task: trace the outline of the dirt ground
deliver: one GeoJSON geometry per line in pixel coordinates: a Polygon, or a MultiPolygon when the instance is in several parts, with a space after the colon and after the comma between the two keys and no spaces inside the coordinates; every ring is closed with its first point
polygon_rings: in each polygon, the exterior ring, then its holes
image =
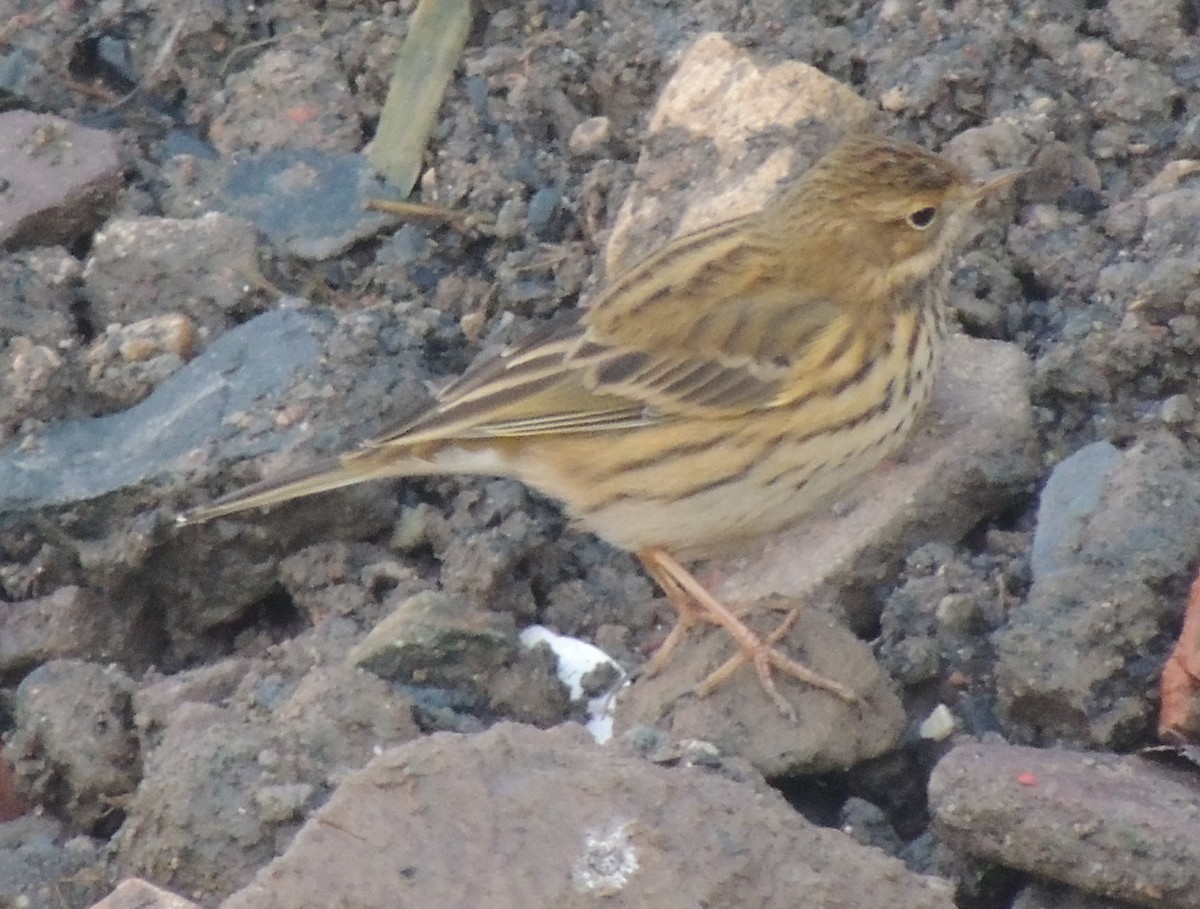
{"type": "MultiPolygon", "coordinates": [[[[362,148],[372,135],[415,3],[0,2],[0,118],[51,114],[2,161],[63,156],[75,168],[64,198],[19,218],[3,197],[22,174],[0,173],[0,766],[0,907],[88,907],[132,874],[214,907],[254,879],[332,797],[385,747],[424,748],[421,767],[438,766],[447,731],[538,763],[538,746],[501,720],[547,729],[584,716],[543,648],[522,648],[517,633],[535,622],[594,643],[632,672],[667,634],[672,612],[634,561],[571,525],[554,504],[512,481],[452,478],[368,485],[233,521],[179,530],[173,514],[273,471],[349,447],[419,407],[437,385],[600,287],[607,267],[655,240],[618,230],[624,254],[607,247],[624,206],[705,195],[688,163],[726,164],[717,145],[674,155],[684,129],[650,122],[665,88],[705,34],[764,70],[799,60],[865,99],[864,122],[973,163],[1032,169],[956,264],[953,294],[963,332],[1029,358],[1017,403],[1031,430],[1019,449],[967,471],[997,495],[959,500],[953,535],[935,533],[937,515],[911,523],[902,550],[822,590],[841,623],[830,638],[810,623],[797,631],[811,651],[878,686],[879,713],[855,720],[805,697],[800,714],[831,733],[821,746],[800,745],[779,717],[737,712],[758,690],[749,683],[696,719],[643,700],[621,745],[670,767],[700,738],[734,761],[738,782],[783,796],[797,813],[943,880],[961,909],[1190,904],[1178,874],[1194,858],[1152,845],[1131,874],[1093,885],[1070,855],[1070,831],[1029,862],[980,839],[988,817],[966,824],[926,794],[935,764],[963,743],[1007,743],[1016,777],[1028,746],[1126,754],[1155,743],[1158,681],[1200,554],[1200,8],[1190,1],[991,3],[561,0],[479,4],[463,60],[446,93],[414,197],[484,218],[483,230],[361,213],[362,148]]],[[[783,129],[803,166],[851,119],[844,110],[783,129]]],[[[729,168],[736,174],[771,157],[770,125],[729,168]]],[[[584,746],[562,738],[554,767],[574,766],[584,746]]],[[[1099,819],[1120,791],[1087,788],[1099,819]]],[[[584,688],[601,694],[613,678],[599,673],[584,688]]],[[[661,243],[678,223],[646,227],[661,243]]],[[[945,905],[923,889],[910,905],[945,905]]]]}

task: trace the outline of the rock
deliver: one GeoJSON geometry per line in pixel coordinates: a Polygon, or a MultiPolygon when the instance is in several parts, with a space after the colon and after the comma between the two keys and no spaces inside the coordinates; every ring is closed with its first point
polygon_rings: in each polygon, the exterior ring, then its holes
{"type": "Polygon", "coordinates": [[[318,149],[334,152],[357,152],[362,146],[362,125],[337,54],[324,45],[307,43],[303,48],[286,46],[268,49],[244,70],[232,73],[227,83],[228,98],[220,116],[214,119],[208,134],[213,144],[223,155],[269,152],[284,149],[318,149]]]}
{"type": "Polygon", "coordinates": [[[485,678],[513,659],[518,651],[515,626],[509,617],[476,609],[464,598],[433,591],[425,591],[404,599],[349,652],[348,662],[386,679],[421,685],[450,686],[485,678]]]}
{"type": "Polygon", "coordinates": [[[0,905],[33,909],[61,906],[86,906],[101,898],[112,886],[115,877],[107,866],[110,860],[105,842],[73,834],[65,824],[44,813],[30,814],[0,824],[0,905]]]}
{"type": "Polygon", "coordinates": [[[1011,909],[1127,909],[1128,903],[1120,903],[1067,887],[1036,880],[1022,888],[1012,903],[1011,909]]]}
{"type": "Polygon", "coordinates": [[[30,49],[18,46],[0,55],[0,92],[19,100],[22,107],[32,108],[36,106],[30,91],[35,85],[45,85],[51,77],[45,64],[30,49]]]}
{"type": "Polygon", "coordinates": [[[1008,730],[1020,740],[1034,743],[1063,742],[1088,746],[1117,746],[1134,741],[1153,721],[1152,692],[1186,588],[1185,583],[1200,554],[1200,483],[1188,465],[1183,445],[1175,437],[1156,433],[1121,454],[1100,442],[1061,463],[1048,482],[1039,511],[1034,550],[1034,583],[1025,602],[1011,612],[1006,626],[995,634],[998,705],[1008,730]]]}
{"type": "Polygon", "coordinates": [[[231,887],[248,880],[257,868],[273,857],[276,837],[287,830],[282,824],[266,822],[254,807],[253,792],[284,777],[290,768],[278,769],[257,758],[279,744],[262,723],[248,724],[227,709],[187,702],[172,716],[159,745],[144,756],[144,779],[128,805],[128,816],[116,839],[120,873],[167,881],[201,898],[217,892],[225,880],[231,887]],[[194,855],[185,868],[176,871],[177,857],[193,842],[204,843],[202,855],[194,855]]]}
{"type": "Polygon", "coordinates": [[[194,355],[198,334],[195,323],[189,317],[179,313],[169,313],[158,316],[153,316],[128,325],[109,324],[82,356],[90,386],[113,410],[131,406],[143,398],[194,355]]]}
{"type": "Polygon", "coordinates": [[[165,881],[200,898],[222,897],[245,882],[291,838],[305,815],[325,798],[345,769],[361,766],[377,750],[418,736],[409,701],[392,693],[384,682],[367,674],[340,667],[314,667],[291,687],[278,677],[264,678],[249,672],[241,681],[241,688],[257,687],[257,692],[220,697],[229,679],[193,680],[200,683],[139,699],[138,721],[146,751],[144,779],[128,806],[128,817],[116,840],[122,872],[165,881]],[[273,698],[262,693],[272,683],[286,686],[273,698]],[[177,699],[175,708],[164,716],[164,695],[177,699]],[[210,697],[231,705],[223,707],[188,699],[210,697]],[[191,856],[185,867],[179,867],[179,854],[191,856]]]}
{"type": "Polygon", "coordinates": [[[423,591],[405,598],[348,653],[348,663],[373,672],[383,678],[409,684],[454,685],[489,675],[514,657],[517,651],[516,630],[510,617],[477,610],[463,597],[436,591],[423,591]]]}
{"type": "Polygon", "coordinates": [[[93,592],[76,586],[64,586],[47,595],[6,604],[0,612],[0,675],[18,676],[41,663],[59,659],[80,658],[110,659],[123,651],[127,635],[110,604],[93,592]]]}
{"type": "Polygon", "coordinates": [[[111,834],[124,819],[123,804],[141,779],[137,745],[131,724],[130,699],[135,683],[117,669],[75,660],[58,660],[45,663],[27,675],[17,688],[15,716],[16,728],[6,747],[23,795],[30,801],[63,813],[77,828],[99,835],[111,834]]]}
{"type": "MultiPolygon", "coordinates": [[[[906,561],[904,581],[888,595],[880,619],[880,630],[874,646],[887,673],[910,694],[921,692],[918,701],[908,703],[910,711],[920,714],[935,710],[940,699],[949,699],[945,705],[955,707],[950,720],[969,725],[972,717],[959,698],[961,685],[950,681],[956,677],[969,678],[991,662],[992,654],[986,635],[1006,619],[1004,598],[997,596],[996,583],[971,565],[960,550],[941,543],[930,543],[915,549],[906,561]]],[[[1018,545],[1023,553],[1028,548],[1024,539],[1018,545]]],[[[1020,576],[1020,568],[1014,565],[1009,570],[1020,576]]]]}
{"type": "Polygon", "coordinates": [[[112,893],[93,905],[90,909],[202,909],[199,905],[177,895],[138,878],[129,878],[122,881],[112,893]]]}
{"type": "Polygon", "coordinates": [[[343,617],[367,624],[389,611],[405,593],[418,593],[428,586],[411,564],[405,564],[385,547],[367,543],[329,539],[315,543],[283,558],[279,565],[279,582],[287,594],[293,607],[311,625],[319,625],[343,617]],[[380,601],[379,590],[384,583],[390,588],[387,598],[380,601]]]}
{"type": "MultiPolygon", "coordinates": [[[[887,677],[875,661],[869,646],[820,611],[803,609],[794,629],[784,638],[788,653],[816,672],[844,684],[864,699],[861,705],[848,704],[829,693],[775,673],[776,685],[797,713],[797,719],[786,718],[762,690],[753,668],[745,663],[734,676],[701,699],[691,690],[736,651],[727,634],[707,626],[687,637],[656,676],[638,679],[618,696],[614,728],[618,734],[637,726],[655,726],[677,740],[697,739],[714,743],[722,752],[743,757],[768,779],[842,770],[894,748],[906,724],[903,708],[887,677]]],[[[791,601],[755,603],[759,608],[748,619],[750,626],[763,635],[771,633],[793,605],[791,601]]]]}
{"type": "Polygon", "coordinates": [[[251,664],[247,659],[230,658],[211,664],[161,677],[153,673],[142,679],[142,684],[133,697],[134,720],[144,751],[157,746],[163,730],[171,724],[177,712],[190,703],[217,705],[228,702],[240,683],[250,670],[251,664]]]}
{"type": "Polygon", "coordinates": [[[209,211],[198,218],[182,219],[147,217],[113,219],[97,232],[83,272],[84,290],[90,306],[90,317],[101,331],[111,323],[126,325],[172,312],[184,314],[215,335],[225,328],[255,290],[251,278],[258,273],[257,257],[258,241],[255,228],[244,220],[209,211]]]}
{"type": "Polygon", "coordinates": [[[80,378],[70,361],[77,344],[75,320],[73,313],[81,264],[63,248],[50,247],[12,253],[0,258],[0,298],[6,302],[0,309],[0,442],[15,433],[24,421],[61,419],[66,415],[87,413],[86,404],[79,392],[80,378]]]}
{"type": "Polygon", "coordinates": [[[463,596],[434,591],[425,591],[406,597],[350,651],[347,662],[413,689],[447,689],[460,693],[449,700],[470,713],[489,716],[494,713],[547,726],[565,719],[569,693],[554,674],[553,661],[521,650],[511,616],[482,609],[463,596]],[[530,707],[539,705],[531,715],[530,707]]]}
{"type": "MultiPolygon", "coordinates": [[[[158,387],[152,395],[133,407],[114,415],[56,423],[38,435],[38,446],[0,452],[0,515],[93,499],[160,476],[170,465],[178,469],[195,450],[210,446],[216,438],[238,438],[239,431],[228,423],[230,414],[261,407],[301,370],[309,368],[320,351],[314,336],[319,320],[298,310],[283,309],[266,314],[226,333],[203,354],[158,387]]],[[[233,449],[246,443],[234,440],[233,449]]]]}
{"type": "Polygon", "coordinates": [[[252,222],[273,243],[300,259],[319,260],[331,258],[396,222],[394,215],[368,210],[367,201],[373,198],[394,199],[396,192],[381,182],[365,159],[360,154],[328,152],[307,148],[287,149],[243,157],[227,167],[224,162],[214,167],[223,173],[223,187],[211,201],[214,207],[252,222]]]}
{"type": "Polygon", "coordinates": [[[0,193],[0,250],[70,243],[97,227],[113,204],[124,182],[116,134],[86,127],[52,115],[12,109],[0,114],[0,171],[5,185],[0,193]]]}
{"type": "Polygon", "coordinates": [[[1182,28],[1183,18],[1162,7],[1152,0],[1114,0],[1104,8],[1104,20],[1113,43],[1120,49],[1134,56],[1162,59],[1179,52],[1190,36],[1182,28]]]}
{"type": "Polygon", "coordinates": [[[995,671],[999,713],[1003,728],[1013,740],[1039,744],[1060,743],[1096,747],[1119,747],[1136,741],[1153,720],[1151,692],[1162,661],[1151,655],[1152,648],[1161,647],[1170,604],[1140,581],[1097,574],[1095,570],[1083,567],[1061,572],[1034,588],[1026,601],[1012,611],[1009,623],[994,636],[997,652],[995,671]]]}
{"type": "Polygon", "coordinates": [[[381,755],[346,781],[297,837],[286,854],[271,864],[253,883],[224,902],[220,909],[325,909],[350,892],[358,909],[394,907],[399,893],[414,905],[466,906],[484,901],[493,909],[533,905],[569,907],[605,906],[698,905],[794,906],[799,893],[808,909],[856,909],[886,905],[899,909],[951,909],[952,891],[944,881],[907,873],[899,862],[860,846],[841,833],[809,825],[775,793],[695,767],[664,768],[615,749],[596,746],[578,726],[541,731],[505,723],[477,736],[438,734],[381,755]]]}
{"type": "Polygon", "coordinates": [[[878,806],[861,798],[852,796],[846,800],[840,811],[838,828],[862,845],[878,848],[888,855],[899,856],[903,848],[903,843],[885,814],[878,806]]]}
{"type": "Polygon", "coordinates": [[[941,836],[954,849],[1103,896],[1157,909],[1194,909],[1200,886],[1200,805],[1195,772],[1164,767],[1136,757],[1025,748],[1000,744],[965,744],[954,749],[936,766],[929,784],[930,807],[941,836]]]}
{"type": "MultiPolygon", "coordinates": [[[[981,126],[965,130],[955,135],[942,150],[942,154],[970,173],[983,174],[993,169],[1014,166],[1022,166],[1029,161],[1035,150],[1034,144],[1024,135],[1016,124],[1010,121],[1000,120],[981,126]]],[[[1011,190],[1011,195],[1019,196],[1023,190],[1024,178],[1011,190]]],[[[1006,200],[1000,200],[993,204],[1001,204],[1006,200]]],[[[986,219],[980,219],[979,224],[985,223],[986,219]]]]}
{"type": "Polygon", "coordinates": [[[1030,564],[1035,582],[1076,563],[1080,549],[1086,541],[1087,522],[1098,510],[1107,474],[1121,459],[1121,452],[1109,442],[1101,441],[1084,447],[1059,463],[1051,473],[1042,490],[1031,554],[1030,564]]]}
{"type": "Polygon", "coordinates": [[[760,208],[784,179],[802,172],[842,133],[868,125],[874,108],[851,89],[806,63],[791,61],[765,66],[719,33],[709,33],[692,42],[660,96],[648,123],[648,133],[637,167],[638,181],[625,196],[607,247],[605,261],[607,275],[616,275],[670,236],[760,208]],[[788,132],[795,141],[780,141],[780,131],[788,132]]]}
{"type": "Polygon", "coordinates": [[[572,130],[567,146],[573,155],[582,156],[590,156],[599,154],[609,142],[611,135],[611,123],[608,117],[602,116],[595,116],[584,120],[572,130]]]}

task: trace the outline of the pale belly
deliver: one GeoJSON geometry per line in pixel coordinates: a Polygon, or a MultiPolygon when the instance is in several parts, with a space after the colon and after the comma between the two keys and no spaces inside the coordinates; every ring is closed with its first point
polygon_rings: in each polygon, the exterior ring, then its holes
{"type": "MultiPolygon", "coordinates": [[[[648,546],[663,546],[683,558],[703,558],[743,548],[747,542],[786,529],[820,508],[829,507],[855,483],[902,446],[920,410],[919,406],[892,410],[854,432],[831,440],[823,440],[812,451],[802,446],[764,458],[758,467],[741,477],[674,501],[641,501],[627,498],[577,516],[588,529],[615,546],[632,551],[648,546]]],[[[567,503],[569,513],[576,511],[567,503]]]]}

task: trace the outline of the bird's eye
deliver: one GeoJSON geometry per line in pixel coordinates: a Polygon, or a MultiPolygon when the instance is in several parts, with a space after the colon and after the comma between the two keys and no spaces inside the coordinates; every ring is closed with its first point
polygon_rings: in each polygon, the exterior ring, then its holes
{"type": "Polygon", "coordinates": [[[910,213],[905,220],[914,228],[919,230],[923,230],[927,228],[936,220],[937,208],[932,206],[927,206],[918,209],[910,213]]]}

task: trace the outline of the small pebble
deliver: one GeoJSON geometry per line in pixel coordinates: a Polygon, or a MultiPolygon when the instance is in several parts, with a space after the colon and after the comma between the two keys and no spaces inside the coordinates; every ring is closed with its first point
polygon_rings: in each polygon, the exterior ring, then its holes
{"type": "Polygon", "coordinates": [[[1172,426],[1190,423],[1195,417],[1195,409],[1190,397],[1185,394],[1175,394],[1164,400],[1160,408],[1160,416],[1163,422],[1172,426]]]}
{"type": "Polygon", "coordinates": [[[577,156],[594,155],[609,141],[611,134],[611,124],[608,117],[598,116],[586,119],[577,125],[572,132],[568,142],[568,147],[571,153],[577,156]]]}
{"type": "Polygon", "coordinates": [[[945,704],[938,704],[919,726],[919,734],[922,739],[933,741],[944,741],[953,733],[956,723],[953,713],[945,704]]]}
{"type": "Polygon", "coordinates": [[[527,216],[528,227],[536,235],[541,235],[550,224],[562,198],[562,194],[559,187],[552,185],[543,187],[535,192],[528,205],[527,216]]]}

